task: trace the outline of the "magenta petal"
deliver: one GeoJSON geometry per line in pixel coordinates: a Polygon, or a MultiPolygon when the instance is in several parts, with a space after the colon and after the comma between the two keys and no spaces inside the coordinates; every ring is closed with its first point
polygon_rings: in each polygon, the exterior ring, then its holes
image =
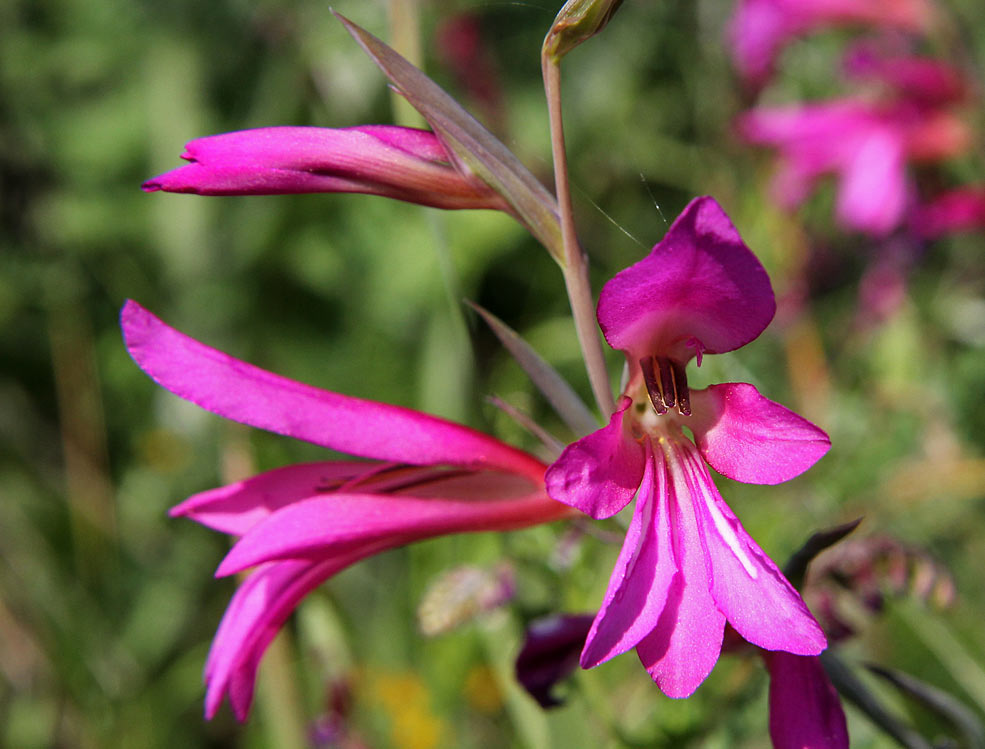
{"type": "Polygon", "coordinates": [[[675,481],[685,482],[695,508],[711,571],[711,594],[715,603],[738,633],[749,642],[767,650],[781,650],[800,655],[818,655],[826,646],[825,636],[800,596],[777,567],[748,534],[719,493],[704,462],[693,445],[682,441],[674,445],[678,459],[672,469],[675,473],[675,481]]]}
{"type": "Polygon", "coordinates": [[[257,666],[263,653],[287,618],[303,597],[336,572],[375,551],[370,547],[341,557],[320,562],[290,561],[267,565],[255,571],[240,585],[227,608],[212,644],[205,668],[207,688],[205,714],[209,720],[216,714],[224,696],[228,694],[234,713],[239,720],[245,720],[252,701],[257,666]]]}
{"type": "Polygon", "coordinates": [[[525,475],[539,483],[545,467],[535,458],[477,431],[420,412],[325,391],[270,373],[205,345],[173,329],[131,300],[121,310],[121,324],[128,349],[137,364],[156,382],[173,393],[225,418],[358,456],[417,465],[449,464],[470,467],[493,467],[525,475]]]}
{"type": "Polygon", "coordinates": [[[673,551],[679,571],[668,591],[661,614],[654,628],[636,647],[639,658],[660,689],[671,698],[683,698],[692,694],[712,670],[720,655],[726,618],[713,599],[702,535],[693,500],[680,476],[678,467],[668,466],[666,457],[660,453],[657,457],[657,471],[666,474],[662,485],[667,488],[661,503],[666,504],[674,540],[673,551]]]}
{"type": "Polygon", "coordinates": [[[617,274],[602,290],[598,306],[598,320],[608,342],[615,348],[625,351],[632,364],[647,355],[662,354],[685,362],[697,352],[718,353],[736,349],[756,338],[769,323],[775,313],[775,301],[769,279],[762,265],[744,243],[728,217],[714,199],[702,196],[690,203],[647,257],[617,274]]]}
{"type": "Polygon", "coordinates": [[[193,495],[169,511],[172,517],[188,517],[212,529],[235,535],[243,535],[254,525],[285,505],[314,496],[344,482],[377,469],[380,463],[332,461],[292,465],[270,471],[221,487],[193,495]]]}
{"type": "Polygon", "coordinates": [[[769,703],[770,735],[775,749],[848,749],[849,743],[846,719],[837,692],[831,683],[818,657],[798,656],[782,652],[764,653],[770,676],[769,703]]]}
{"type": "Polygon", "coordinates": [[[526,497],[497,500],[460,500],[412,497],[399,495],[337,494],[298,501],[274,513],[251,528],[235,545],[220,565],[215,575],[225,576],[265,562],[281,559],[315,559],[346,552],[356,546],[372,542],[381,543],[387,548],[447,533],[509,530],[558,519],[570,510],[539,492],[535,492],[526,497]]]}
{"type": "Polygon", "coordinates": [[[903,133],[888,128],[879,128],[860,138],[854,152],[843,169],[837,199],[836,212],[838,217],[844,224],[877,236],[884,236],[899,224],[904,212],[907,195],[903,133]]]}
{"type": "Polygon", "coordinates": [[[805,419],[779,404],[762,396],[753,385],[742,383],[717,384],[701,391],[691,391],[692,417],[688,422],[702,455],[715,470],[732,479],[746,483],[763,484],[777,484],[795,477],[815,464],[830,449],[830,440],[824,432],[805,419]]]}
{"type": "Polygon", "coordinates": [[[546,472],[545,480],[548,494],[554,499],[576,508],[597,519],[610,517],[627,505],[639,487],[644,468],[643,448],[635,441],[624,423],[626,410],[633,404],[630,398],[623,398],[608,425],[568,446],[546,472]]]}
{"type": "Polygon", "coordinates": [[[322,192],[345,192],[373,194],[444,208],[500,208],[503,203],[483,181],[456,171],[445,148],[432,132],[416,129],[380,125],[338,129],[307,127],[276,127],[239,131],[196,139],[188,143],[182,156],[191,163],[144,182],[143,190],[214,195],[259,195],[322,192]]]}
{"type": "Polygon", "coordinates": [[[656,626],[666,602],[671,584],[677,572],[671,537],[665,470],[661,469],[654,475],[653,457],[648,444],[646,463],[634,514],[614,569],[601,607],[593,622],[581,656],[581,667],[591,668],[633,647],[656,626]]]}
{"type": "Polygon", "coordinates": [[[728,29],[735,64],[741,76],[751,83],[760,84],[767,80],[772,70],[774,59],[778,51],[788,38],[798,33],[801,21],[798,15],[774,0],[742,0],[738,4],[728,29]]]}

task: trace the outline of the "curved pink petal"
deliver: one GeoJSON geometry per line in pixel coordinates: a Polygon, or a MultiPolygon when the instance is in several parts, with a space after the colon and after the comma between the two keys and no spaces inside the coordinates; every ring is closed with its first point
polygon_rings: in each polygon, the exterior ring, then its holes
{"type": "Polygon", "coordinates": [[[851,156],[842,168],[836,206],[836,215],[845,225],[876,236],[885,236],[902,221],[908,190],[905,166],[903,131],[887,127],[871,128],[864,137],[860,137],[851,156]]]}
{"type": "Polygon", "coordinates": [[[683,440],[674,444],[677,459],[671,467],[675,482],[683,482],[677,491],[690,493],[709,563],[711,594],[718,608],[742,637],[751,643],[767,650],[781,650],[800,655],[818,655],[826,646],[825,636],[800,596],[777,567],[748,534],[717,490],[705,464],[694,445],[683,440]]]}
{"type": "Polygon", "coordinates": [[[633,647],[656,627],[667,600],[670,587],[678,572],[672,544],[665,472],[662,468],[655,475],[653,456],[648,442],[645,468],[633,516],[601,606],[588,633],[580,661],[583,668],[591,668],[633,647]]]}
{"type": "Polygon", "coordinates": [[[373,194],[443,208],[503,208],[503,202],[481,179],[464,175],[453,167],[446,149],[432,132],[403,127],[379,125],[339,129],[311,127],[274,127],[240,131],[200,138],[188,143],[181,157],[192,162],[145,182],[142,187],[147,192],[162,191],[206,195],[262,195],[319,192],[345,192],[373,194]]]}
{"type": "Polygon", "coordinates": [[[732,479],[746,483],[763,484],[777,484],[793,478],[814,465],[831,447],[827,434],[805,419],[779,404],[762,396],[753,385],[742,383],[715,384],[701,391],[691,391],[692,416],[687,423],[703,456],[716,471],[732,479]]]}
{"type": "Polygon", "coordinates": [[[378,469],[378,463],[343,461],[328,461],[315,463],[292,465],[272,470],[225,486],[195,494],[169,511],[172,517],[185,516],[217,531],[242,536],[254,525],[285,505],[328,491],[356,477],[378,469]]]}
{"type": "Polygon", "coordinates": [[[270,564],[257,569],[240,585],[227,608],[213,641],[206,664],[204,676],[207,686],[205,713],[207,719],[213,718],[220,706],[224,696],[228,695],[235,715],[241,721],[245,720],[252,701],[257,666],[264,652],[292,611],[307,594],[338,571],[380,549],[369,546],[339,557],[317,562],[295,560],[270,564]]]}
{"type": "Polygon", "coordinates": [[[668,591],[662,612],[654,628],[637,646],[637,655],[660,689],[671,698],[683,698],[691,695],[710,673],[719,657],[723,640],[726,617],[716,604],[712,594],[702,530],[688,486],[682,480],[680,466],[675,465],[675,460],[662,453],[657,455],[657,470],[664,473],[665,496],[673,539],[672,551],[679,571],[668,591]]]}
{"type": "Polygon", "coordinates": [[[225,576],[265,562],[281,559],[316,559],[347,552],[354,547],[382,539],[388,547],[448,533],[510,530],[559,519],[570,513],[570,509],[538,491],[525,497],[498,500],[440,499],[393,495],[357,494],[335,494],[298,501],[279,510],[254,526],[238,541],[220,565],[215,575],[225,576]]]}
{"type": "Polygon", "coordinates": [[[763,653],[770,675],[769,704],[770,735],[775,749],[848,749],[849,740],[846,720],[838,694],[817,657],[791,655],[783,652],[763,653]]]}
{"type": "Polygon", "coordinates": [[[225,418],[357,456],[418,465],[438,464],[498,468],[527,476],[539,484],[545,467],[532,456],[475,430],[420,412],[325,391],[270,373],[198,342],[172,328],[131,300],[121,310],[121,324],[128,349],[135,362],[156,382],[173,393],[225,418]]]}
{"type": "Polygon", "coordinates": [[[702,196],[690,203],[647,257],[619,273],[603,287],[598,306],[598,321],[609,344],[627,353],[631,366],[645,356],[660,354],[685,363],[696,353],[720,353],[738,348],[756,338],[769,323],[775,313],[775,301],[769,279],[762,265],[744,243],[728,217],[714,199],[702,196]]]}
{"type": "Polygon", "coordinates": [[[546,472],[545,479],[548,494],[555,500],[576,508],[597,519],[610,517],[627,505],[639,488],[644,469],[644,450],[633,438],[626,423],[626,412],[632,404],[631,399],[624,396],[608,425],[568,446],[546,472]]]}

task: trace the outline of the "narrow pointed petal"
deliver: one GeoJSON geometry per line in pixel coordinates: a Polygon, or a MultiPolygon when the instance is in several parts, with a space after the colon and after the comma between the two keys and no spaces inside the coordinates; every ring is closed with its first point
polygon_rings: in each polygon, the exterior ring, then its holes
{"type": "Polygon", "coordinates": [[[344,553],[366,543],[383,542],[387,548],[448,533],[512,530],[558,519],[571,512],[566,506],[554,501],[541,492],[535,492],[525,497],[496,500],[446,499],[424,498],[398,495],[338,494],[301,500],[281,509],[254,526],[235,545],[220,565],[215,575],[226,576],[265,562],[286,559],[317,559],[344,553]]]}
{"type": "Polygon", "coordinates": [[[188,143],[182,156],[191,163],[144,182],[143,190],[212,195],[260,195],[323,192],[347,192],[373,194],[443,208],[505,208],[505,203],[481,180],[461,172],[452,166],[451,157],[433,132],[415,129],[382,125],[337,129],[310,127],[275,127],[233,132],[196,139],[188,143]]]}
{"type": "Polygon", "coordinates": [[[338,571],[373,552],[370,547],[345,556],[316,563],[305,561],[290,561],[267,565],[254,572],[240,585],[227,608],[212,644],[205,668],[206,693],[205,714],[207,719],[213,718],[227,694],[235,715],[241,721],[245,720],[252,702],[256,672],[261,656],[287,618],[304,596],[338,571]]]}
{"type": "Polygon", "coordinates": [[[667,600],[669,590],[678,572],[672,546],[665,471],[662,466],[655,474],[653,457],[648,443],[645,469],[636,503],[636,507],[620,553],[612,573],[603,602],[589,632],[581,658],[582,667],[591,668],[632,648],[656,627],[667,600]]]}
{"type": "Polygon", "coordinates": [[[800,655],[818,655],[826,646],[825,636],[800,596],[773,562],[748,534],[717,490],[704,462],[692,444],[681,440],[675,447],[681,472],[679,480],[686,482],[687,490],[692,498],[709,562],[711,577],[711,594],[717,606],[740,635],[749,642],[767,650],[781,650],[800,655]]]}
{"type": "Polygon", "coordinates": [[[658,470],[666,473],[666,499],[673,537],[673,551],[679,571],[668,591],[664,607],[655,627],[637,646],[637,653],[642,663],[661,690],[669,697],[683,698],[692,694],[713,669],[721,652],[726,618],[713,600],[701,530],[691,498],[681,480],[680,467],[669,464],[664,455],[660,453],[657,457],[658,470]]]}
{"type": "Polygon", "coordinates": [[[270,471],[221,487],[193,495],[169,511],[172,517],[188,517],[214,530],[235,535],[243,535],[253,526],[287,504],[310,497],[375,469],[380,463],[327,461],[315,463],[292,465],[270,471]]]}
{"type": "Polygon", "coordinates": [[[548,400],[565,423],[577,436],[584,436],[596,430],[599,424],[596,418],[564,378],[546,361],[515,331],[494,315],[476,303],[467,302],[490,327],[496,336],[530,378],[534,384],[548,400]]]}
{"type": "Polygon", "coordinates": [[[702,455],[715,470],[730,478],[744,483],[777,484],[791,479],[814,465],[831,447],[827,434],[805,419],[779,404],[762,396],[754,386],[746,383],[717,384],[700,391],[691,391],[693,416],[687,421],[702,455]]]}
{"type": "Polygon", "coordinates": [[[568,446],[548,469],[545,478],[548,494],[554,499],[576,508],[597,519],[610,517],[627,505],[639,488],[644,469],[644,450],[633,438],[625,424],[625,413],[632,404],[631,398],[623,398],[608,425],[568,446]]]}
{"type": "Polygon", "coordinates": [[[170,327],[133,301],[127,301],[120,315],[127,348],[137,364],[156,382],[173,393],[225,418],[357,456],[418,465],[446,464],[473,467],[492,467],[525,475],[539,483],[545,467],[535,458],[475,430],[412,410],[325,391],[270,373],[198,342],[170,327]]]}
{"type": "Polygon", "coordinates": [[[764,653],[770,676],[769,703],[770,735],[775,749],[848,749],[849,743],[846,719],[838,694],[817,657],[791,655],[783,652],[764,653]]]}
{"type": "Polygon", "coordinates": [[[598,321],[609,344],[627,353],[630,363],[649,355],[663,355],[684,363],[697,353],[719,353],[736,349],[756,338],[770,322],[775,312],[775,300],[768,276],[758,260],[744,243],[728,217],[714,199],[701,196],[690,203],[647,257],[616,275],[602,290],[598,306],[598,321]]]}

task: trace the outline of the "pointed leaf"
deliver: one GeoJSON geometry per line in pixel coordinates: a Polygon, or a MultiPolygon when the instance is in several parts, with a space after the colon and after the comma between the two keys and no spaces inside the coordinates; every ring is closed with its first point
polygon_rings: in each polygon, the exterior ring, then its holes
{"type": "Polygon", "coordinates": [[[965,741],[963,745],[973,749],[985,749],[985,727],[973,710],[949,693],[943,690],[904,672],[872,664],[866,664],[869,670],[887,681],[904,694],[916,700],[948,720],[963,734],[965,741]]]}
{"type": "Polygon", "coordinates": [[[474,302],[466,301],[489,326],[500,341],[552,405],[555,411],[572,431],[580,438],[598,429],[598,422],[589,409],[561,375],[512,329],[497,317],[474,302]]]}
{"type": "Polygon", "coordinates": [[[827,674],[840,694],[858,708],[879,728],[898,742],[904,749],[933,749],[932,744],[925,739],[913,729],[905,724],[898,716],[890,712],[874,693],[830,650],[819,656],[827,674]]]}
{"type": "Polygon", "coordinates": [[[382,41],[333,10],[334,14],[398,90],[426,119],[445,144],[464,165],[505,199],[518,219],[548,250],[559,264],[563,264],[562,243],[556,201],[550,193],[509,150],[436,83],[382,41]]]}
{"type": "Polygon", "coordinates": [[[800,549],[791,556],[784,568],[784,574],[794,587],[800,589],[809,564],[820,552],[837,543],[854,531],[862,521],[862,516],[853,521],[818,531],[812,534],[800,549]]]}

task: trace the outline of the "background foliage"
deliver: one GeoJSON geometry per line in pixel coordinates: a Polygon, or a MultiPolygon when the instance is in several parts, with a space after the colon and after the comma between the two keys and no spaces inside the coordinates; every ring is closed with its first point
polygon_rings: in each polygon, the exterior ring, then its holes
{"type": "MultiPolygon", "coordinates": [[[[459,300],[474,299],[518,329],[589,398],[558,272],[547,254],[506,217],[483,213],[447,213],[360,196],[206,198],[140,193],[141,180],[177,165],[182,143],[198,135],[273,124],[351,125],[394,121],[385,81],[319,1],[10,0],[0,7],[0,744],[11,746],[331,746],[326,717],[344,693],[350,734],[375,747],[766,746],[765,672],[748,654],[724,658],[694,699],[676,703],[661,696],[631,654],[574,678],[563,707],[543,714],[515,686],[510,671],[525,622],[542,613],[596,609],[619,545],[597,537],[554,526],[503,536],[456,537],[389,553],[346,572],[306,602],[261,672],[260,704],[245,727],[224,712],[209,725],[201,720],[201,666],[234,581],[211,579],[227,541],[191,523],[168,520],[166,510],[185,496],[252,471],[324,456],[314,447],[233,426],[158,390],[125,355],[115,317],[124,299],[135,298],[182,331],[266,368],[331,390],[410,406],[464,421],[534,450],[537,443],[483,398],[493,394],[530,413],[562,439],[571,439],[520,371],[459,300]],[[517,594],[508,607],[431,639],[418,632],[416,610],[422,595],[443,572],[464,563],[492,566],[505,559],[517,573],[517,594]]],[[[921,245],[902,305],[887,319],[870,319],[859,306],[860,279],[879,248],[830,224],[830,194],[813,200],[797,219],[781,214],[767,198],[768,160],[736,141],[731,122],[744,103],[722,43],[729,2],[628,2],[604,33],[565,60],[567,129],[580,231],[592,261],[594,287],[644,254],[693,195],[714,194],[771,272],[782,306],[776,322],[752,347],[707,361],[696,382],[749,381],[829,430],[835,448],[816,469],[787,485],[765,489],[723,481],[723,491],[754,537],[781,561],[814,529],[865,516],[858,538],[890,536],[928,556],[876,615],[857,605],[857,635],[838,650],[853,669],[870,660],[907,671],[963,700],[980,719],[985,708],[982,565],[985,560],[985,275],[980,234],[921,245]],[[926,592],[952,577],[958,595],[947,609],[926,592]]],[[[421,0],[426,69],[484,119],[549,184],[549,145],[537,53],[557,3],[421,0]],[[493,94],[482,99],[448,60],[449,20],[465,17],[480,23],[493,94]]],[[[833,92],[833,34],[788,55],[791,69],[771,94],[781,100],[833,92]]],[[[929,737],[953,733],[951,726],[859,670],[860,679],[929,737]]],[[[985,23],[972,0],[954,0],[945,8],[965,31],[980,83],[985,23]]],[[[336,9],[383,38],[392,38],[380,0],[337,0],[336,9]]],[[[851,708],[854,746],[892,745],[851,708]]],[[[966,180],[982,179],[982,164],[969,160],[946,167],[966,180]]]]}

